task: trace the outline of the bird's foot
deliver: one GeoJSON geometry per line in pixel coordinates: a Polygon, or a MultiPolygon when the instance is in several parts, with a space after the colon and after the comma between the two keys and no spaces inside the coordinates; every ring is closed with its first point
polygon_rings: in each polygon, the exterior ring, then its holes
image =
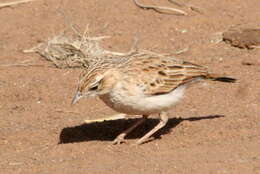
{"type": "Polygon", "coordinates": [[[127,135],[123,133],[119,135],[114,139],[113,144],[113,145],[117,145],[122,143],[126,143],[125,136],[127,135]]]}

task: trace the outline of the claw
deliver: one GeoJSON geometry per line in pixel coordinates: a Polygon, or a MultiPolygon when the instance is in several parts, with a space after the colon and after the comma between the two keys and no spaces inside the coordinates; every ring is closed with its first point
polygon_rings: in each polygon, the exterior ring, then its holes
{"type": "Polygon", "coordinates": [[[122,143],[126,143],[126,140],[123,138],[127,135],[125,134],[121,134],[115,138],[113,142],[113,145],[117,145],[122,143]]]}

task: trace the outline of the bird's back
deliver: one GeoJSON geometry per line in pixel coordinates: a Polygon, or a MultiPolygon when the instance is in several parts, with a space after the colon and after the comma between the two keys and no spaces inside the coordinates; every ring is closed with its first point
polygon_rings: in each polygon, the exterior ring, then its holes
{"type": "Polygon", "coordinates": [[[144,58],[140,57],[135,59],[131,59],[123,64],[118,66],[118,70],[124,77],[129,83],[134,83],[139,86],[143,88],[145,95],[156,95],[168,93],[182,85],[193,81],[199,78],[205,78],[209,75],[207,68],[202,66],[169,57],[161,57],[155,56],[154,57],[144,58]]]}

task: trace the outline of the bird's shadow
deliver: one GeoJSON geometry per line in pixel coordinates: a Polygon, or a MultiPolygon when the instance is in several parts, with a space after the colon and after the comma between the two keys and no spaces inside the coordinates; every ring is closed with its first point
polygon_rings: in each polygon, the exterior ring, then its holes
{"type": "MultiPolygon", "coordinates": [[[[60,134],[59,144],[74,143],[78,142],[91,141],[99,140],[100,141],[113,141],[116,136],[136,122],[139,119],[135,119],[106,121],[99,123],[83,124],[78,126],[70,127],[63,128],[60,134]]],[[[208,115],[210,116],[205,116],[185,118],[170,118],[166,126],[164,127],[153,135],[154,138],[160,138],[161,135],[166,134],[173,128],[179,124],[184,121],[197,121],[209,119],[214,119],[224,117],[223,115],[208,115]]],[[[125,138],[127,139],[137,139],[141,137],[150,130],[158,124],[159,120],[151,118],[147,120],[142,124],[138,127],[125,138]]]]}

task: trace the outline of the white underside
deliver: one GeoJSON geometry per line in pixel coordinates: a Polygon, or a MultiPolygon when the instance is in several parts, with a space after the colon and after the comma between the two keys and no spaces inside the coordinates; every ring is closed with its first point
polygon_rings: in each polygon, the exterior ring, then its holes
{"type": "Polygon", "coordinates": [[[158,95],[152,96],[146,96],[140,91],[135,91],[135,95],[130,96],[119,86],[109,93],[101,96],[100,97],[107,105],[115,110],[115,111],[128,114],[137,115],[147,115],[157,113],[168,110],[169,109],[177,103],[183,96],[186,85],[182,85],[171,92],[167,94],[158,95]]]}

